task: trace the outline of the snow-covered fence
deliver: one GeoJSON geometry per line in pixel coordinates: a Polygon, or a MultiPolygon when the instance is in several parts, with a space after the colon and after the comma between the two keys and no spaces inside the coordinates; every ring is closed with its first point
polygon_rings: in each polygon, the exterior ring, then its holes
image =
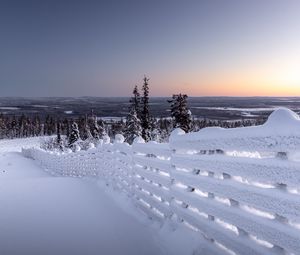
{"type": "Polygon", "coordinates": [[[138,138],[132,146],[125,143],[122,136],[118,136],[114,144],[109,143],[88,151],[58,155],[36,149],[24,150],[23,154],[37,160],[47,169],[56,174],[76,176],[97,176],[116,189],[124,191],[147,216],[162,223],[170,222],[174,225],[182,223],[201,234],[213,244],[220,248],[220,253],[243,254],[300,254],[300,162],[293,158],[300,150],[300,121],[298,115],[286,109],[279,109],[272,114],[264,126],[232,129],[208,128],[196,133],[185,134],[180,130],[175,130],[170,138],[170,144],[145,143],[138,138]]]}
{"type": "Polygon", "coordinates": [[[75,153],[63,153],[47,152],[43,150],[35,148],[28,149],[21,149],[24,156],[37,160],[40,165],[47,171],[54,175],[65,176],[81,177],[86,176],[99,176],[99,169],[98,167],[100,159],[96,150],[82,151],[75,153]]]}
{"type": "Polygon", "coordinates": [[[287,110],[282,109],[273,113],[265,125],[258,127],[231,129],[209,128],[197,133],[185,134],[178,132],[171,137],[170,146],[174,152],[171,159],[173,184],[171,188],[171,194],[178,202],[171,204],[172,210],[183,220],[200,230],[204,235],[237,254],[300,254],[300,196],[299,192],[300,176],[300,163],[287,159],[296,151],[300,151],[300,122],[298,116],[287,110]]]}

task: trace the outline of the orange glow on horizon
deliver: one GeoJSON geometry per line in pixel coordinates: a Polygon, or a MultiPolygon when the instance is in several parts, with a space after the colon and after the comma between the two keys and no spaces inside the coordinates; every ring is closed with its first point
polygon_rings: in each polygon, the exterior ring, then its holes
{"type": "MultiPolygon", "coordinates": [[[[295,97],[300,96],[300,70],[298,73],[296,69],[289,68],[291,69],[281,69],[279,73],[274,70],[263,73],[262,71],[258,72],[242,72],[239,74],[233,73],[219,74],[219,76],[208,73],[204,75],[203,74],[195,77],[191,74],[179,79],[171,81],[167,79],[164,84],[172,84],[171,89],[171,93],[177,93],[179,92],[188,94],[190,96],[243,96],[247,97],[254,96],[270,96],[295,97]]],[[[162,84],[155,89],[160,90],[161,94],[170,94],[170,88],[162,84]]]]}

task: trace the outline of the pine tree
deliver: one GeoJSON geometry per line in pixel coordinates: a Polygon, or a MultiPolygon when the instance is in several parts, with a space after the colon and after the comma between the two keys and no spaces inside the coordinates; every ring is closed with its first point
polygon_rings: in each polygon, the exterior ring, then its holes
{"type": "Polygon", "coordinates": [[[65,134],[68,139],[69,139],[70,131],[70,124],[68,119],[66,118],[65,118],[62,124],[64,134],[65,134]]]}
{"type": "Polygon", "coordinates": [[[132,108],[126,119],[126,124],[124,132],[125,140],[127,143],[131,144],[135,138],[140,136],[142,135],[142,131],[140,119],[138,117],[136,112],[134,108],[132,108]]]}
{"type": "Polygon", "coordinates": [[[142,135],[142,131],[141,122],[139,118],[140,101],[140,97],[137,86],[135,86],[133,92],[133,96],[130,100],[129,114],[127,115],[125,128],[124,132],[125,140],[127,143],[131,144],[135,138],[142,135]]]}
{"type": "Polygon", "coordinates": [[[57,142],[59,145],[62,141],[61,136],[61,127],[60,122],[61,121],[57,120],[57,142]]]}
{"type": "Polygon", "coordinates": [[[63,144],[61,136],[61,125],[60,120],[57,120],[57,136],[56,143],[57,141],[57,146],[62,152],[63,148],[63,144]]]}
{"type": "Polygon", "coordinates": [[[93,137],[90,131],[90,128],[88,124],[88,119],[86,115],[84,121],[84,126],[82,130],[82,134],[81,136],[82,140],[91,140],[93,137]]]}
{"type": "Polygon", "coordinates": [[[107,135],[105,128],[105,125],[103,120],[101,119],[97,121],[98,132],[99,138],[100,139],[101,139],[106,135],[107,135]]]}
{"type": "Polygon", "coordinates": [[[150,121],[149,102],[149,78],[148,78],[145,76],[143,80],[143,85],[142,89],[143,93],[142,102],[141,117],[142,135],[142,136],[145,141],[149,141],[150,139],[150,121]]]}
{"type": "Polygon", "coordinates": [[[69,147],[73,147],[73,146],[80,138],[78,126],[76,122],[73,122],[71,128],[71,130],[69,138],[69,147]]]}
{"type": "Polygon", "coordinates": [[[173,95],[171,100],[167,100],[171,105],[171,115],[173,119],[173,126],[176,128],[180,128],[186,132],[189,132],[191,129],[191,113],[187,105],[187,100],[188,96],[184,94],[176,94],[178,95],[173,95]]]}
{"type": "Polygon", "coordinates": [[[138,118],[140,118],[140,104],[141,102],[140,93],[139,93],[137,85],[136,84],[133,90],[133,96],[129,101],[131,105],[130,106],[130,111],[132,107],[133,109],[134,107],[134,111],[136,112],[138,118]]]}

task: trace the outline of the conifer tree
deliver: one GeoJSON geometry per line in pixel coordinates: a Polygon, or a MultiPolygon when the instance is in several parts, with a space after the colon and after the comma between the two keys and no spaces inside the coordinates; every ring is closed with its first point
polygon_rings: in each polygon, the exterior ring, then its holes
{"type": "Polygon", "coordinates": [[[76,122],[73,122],[71,128],[71,130],[69,138],[69,147],[73,147],[73,146],[79,139],[80,138],[78,126],[76,122]]]}
{"type": "Polygon", "coordinates": [[[101,119],[97,121],[98,132],[99,138],[100,139],[101,139],[106,135],[107,135],[105,128],[105,125],[103,120],[101,119]]]}
{"type": "Polygon", "coordinates": [[[139,118],[140,101],[140,97],[137,86],[135,86],[133,91],[133,95],[129,102],[131,103],[129,108],[129,112],[126,119],[126,123],[124,132],[125,140],[127,143],[131,144],[135,138],[142,135],[142,131],[141,122],[139,118]]]}
{"type": "Polygon", "coordinates": [[[140,93],[139,93],[137,85],[136,84],[133,90],[133,95],[129,102],[130,102],[131,106],[130,104],[130,111],[133,107],[135,112],[136,112],[137,116],[138,117],[140,118],[140,104],[141,102],[140,93]]]}
{"type": "Polygon", "coordinates": [[[170,104],[171,110],[171,115],[173,119],[173,124],[174,128],[180,128],[184,130],[185,132],[189,132],[191,129],[191,113],[187,105],[187,100],[188,96],[185,94],[176,94],[178,95],[173,95],[171,100],[167,100],[171,105],[170,104]]]}
{"type": "Polygon", "coordinates": [[[57,143],[60,144],[62,140],[61,137],[61,127],[60,122],[61,121],[57,120],[57,143]]]}
{"type": "Polygon", "coordinates": [[[88,124],[87,116],[86,115],[85,120],[84,126],[82,130],[82,136],[81,134],[82,140],[91,140],[93,137],[91,133],[90,128],[88,124]]]}
{"type": "Polygon", "coordinates": [[[57,145],[60,150],[63,150],[63,144],[61,136],[61,125],[60,120],[57,120],[57,145]]]}
{"type": "Polygon", "coordinates": [[[142,131],[140,119],[138,117],[136,112],[134,108],[131,108],[131,109],[126,119],[126,124],[124,132],[125,140],[127,143],[131,144],[136,137],[138,137],[142,135],[142,131]]]}
{"type": "Polygon", "coordinates": [[[62,128],[63,126],[64,134],[65,134],[67,138],[69,138],[70,132],[70,124],[68,119],[66,117],[63,122],[62,128]]]}
{"type": "Polygon", "coordinates": [[[142,132],[142,136],[145,141],[149,141],[150,139],[150,121],[149,102],[149,78],[148,78],[145,76],[143,80],[143,84],[142,89],[143,93],[141,111],[141,120],[142,132]]]}

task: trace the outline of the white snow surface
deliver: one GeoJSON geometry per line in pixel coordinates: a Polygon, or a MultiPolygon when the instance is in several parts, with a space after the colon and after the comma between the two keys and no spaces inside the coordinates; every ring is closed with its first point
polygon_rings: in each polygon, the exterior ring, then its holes
{"type": "MultiPolygon", "coordinates": [[[[170,254],[175,255],[208,254],[215,255],[224,254],[257,255],[300,254],[300,170],[300,161],[295,159],[300,152],[300,117],[289,109],[278,109],[272,113],[267,122],[263,126],[231,129],[207,128],[195,133],[186,134],[178,128],[172,134],[169,145],[152,142],[145,143],[141,138],[136,138],[133,145],[125,144],[123,135],[117,135],[114,143],[106,142],[93,149],[71,153],[51,153],[35,148],[23,150],[24,159],[17,152],[1,152],[0,169],[6,170],[0,174],[0,203],[2,207],[0,217],[0,254],[24,254],[11,249],[35,251],[46,254],[69,254],[170,254]],[[20,245],[14,247],[15,239],[20,245]],[[47,171],[42,173],[41,168],[47,171]]],[[[8,145],[14,141],[4,141],[10,151],[20,149],[15,145],[8,145]]]]}
{"type": "Polygon", "coordinates": [[[272,112],[267,121],[264,125],[253,127],[246,127],[227,129],[216,127],[211,127],[205,128],[197,132],[186,134],[182,131],[174,130],[169,138],[173,149],[188,149],[201,150],[214,149],[231,150],[266,151],[278,151],[293,152],[300,149],[300,120],[298,115],[294,112],[286,108],[279,108],[272,112]]]}
{"type": "Polygon", "coordinates": [[[246,108],[230,107],[194,107],[192,108],[199,109],[216,110],[229,111],[233,111],[250,112],[257,112],[270,111],[274,111],[275,108],[274,107],[266,108],[246,108]]]}
{"type": "MultiPolygon", "coordinates": [[[[175,231],[167,224],[163,227],[148,219],[129,202],[127,197],[106,186],[104,182],[95,178],[55,177],[40,167],[34,160],[24,157],[20,152],[22,148],[37,147],[41,138],[27,138],[29,139],[0,140],[0,255],[66,255],[70,254],[75,255],[100,255],[128,255],[184,255],[192,254],[194,250],[201,251],[206,251],[207,245],[201,245],[203,241],[198,234],[192,233],[184,227],[180,227],[175,231]]],[[[216,249],[210,247],[210,251],[216,249]]]]}
{"type": "Polygon", "coordinates": [[[22,148],[25,148],[38,147],[41,141],[42,137],[34,137],[32,138],[13,139],[5,139],[1,140],[0,138],[0,153],[13,152],[21,152],[22,148]]]}
{"type": "MultiPolygon", "coordinates": [[[[155,230],[147,227],[145,223],[138,222],[134,216],[127,213],[116,204],[94,180],[82,179],[67,177],[55,177],[51,176],[36,165],[34,161],[23,157],[20,152],[4,152],[3,147],[0,156],[0,254],[7,255],[21,255],[50,254],[60,255],[105,254],[109,255],[122,254],[166,254],[156,237],[155,230]]],[[[6,145],[9,151],[16,147],[17,140],[1,142],[1,147],[6,145]]]]}

